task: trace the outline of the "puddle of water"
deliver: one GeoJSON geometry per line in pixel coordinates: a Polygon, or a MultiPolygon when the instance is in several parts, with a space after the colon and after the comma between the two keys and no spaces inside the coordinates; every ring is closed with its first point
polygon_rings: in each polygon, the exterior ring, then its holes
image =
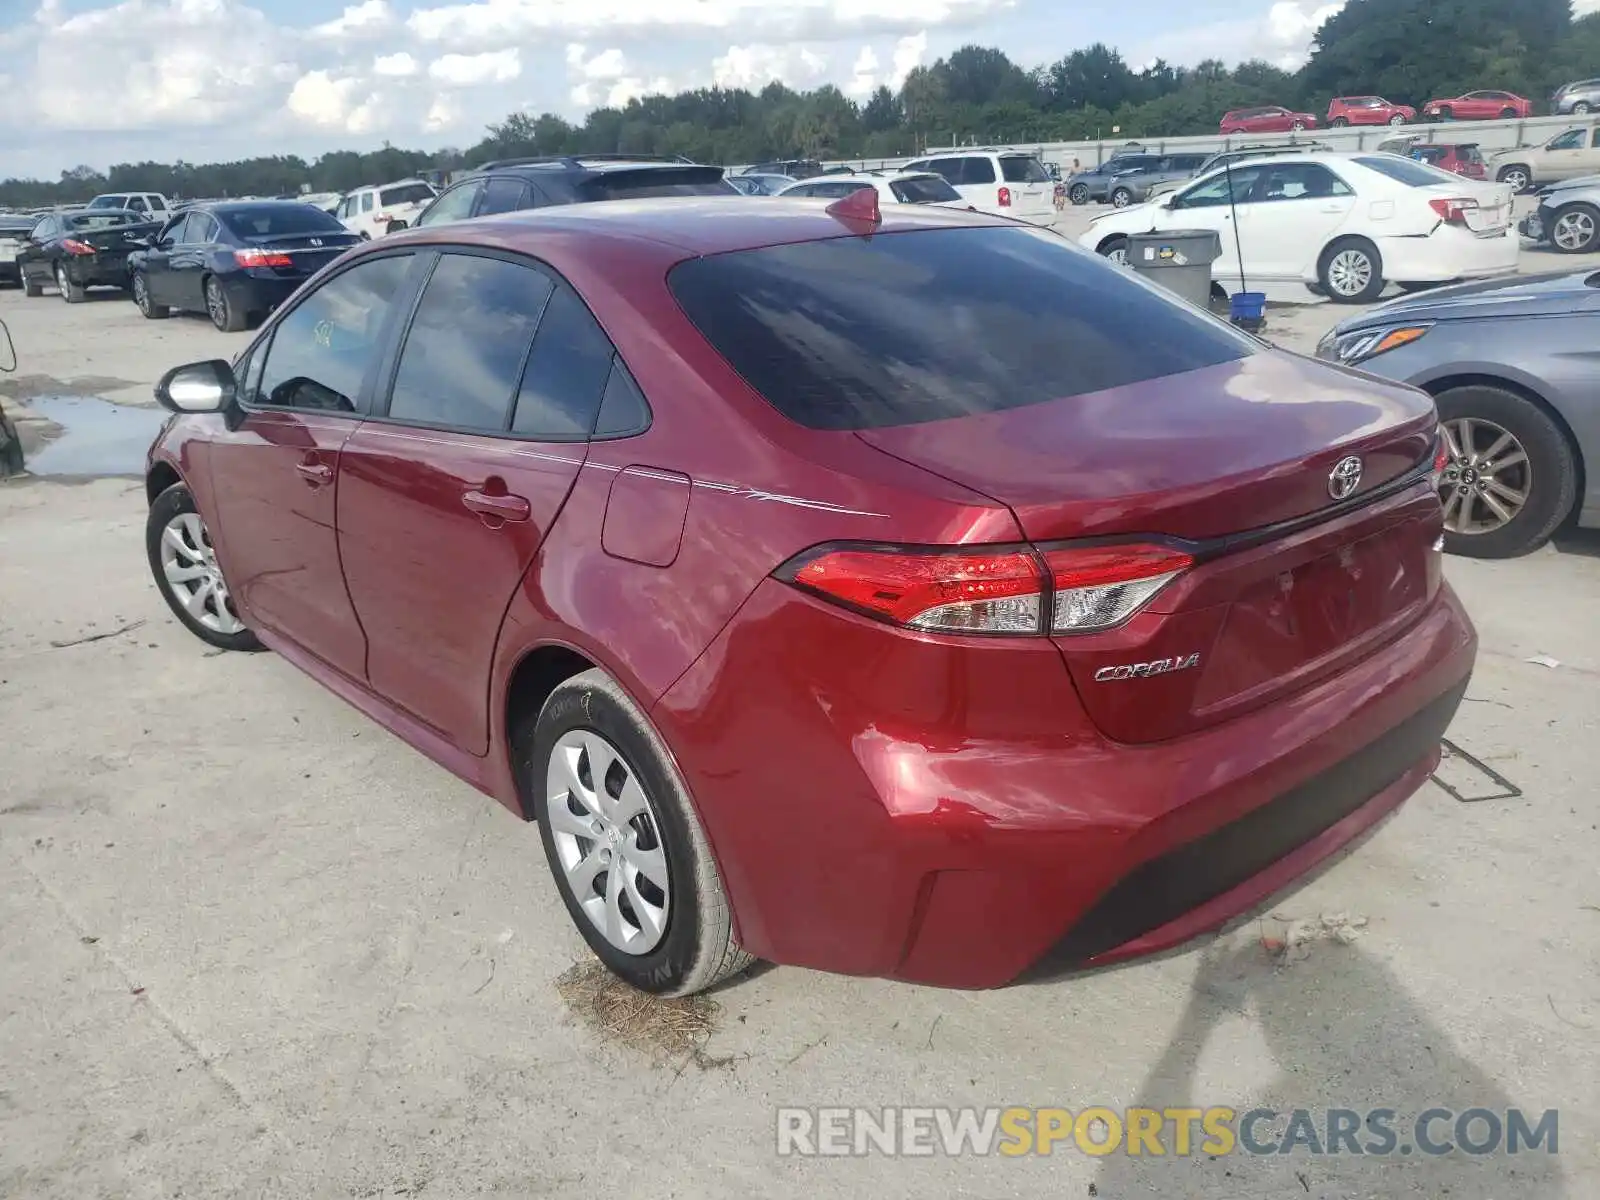
{"type": "Polygon", "coordinates": [[[64,432],[30,456],[25,466],[31,474],[43,476],[81,476],[142,475],[148,450],[167,415],[166,410],[119,405],[90,396],[46,395],[29,398],[27,410],[60,426],[64,432]]]}

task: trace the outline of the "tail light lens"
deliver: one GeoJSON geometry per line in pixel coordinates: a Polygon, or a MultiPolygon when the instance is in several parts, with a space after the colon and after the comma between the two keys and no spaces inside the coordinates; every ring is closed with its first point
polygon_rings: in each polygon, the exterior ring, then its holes
{"type": "Polygon", "coordinates": [[[1454,198],[1450,199],[1430,199],[1430,206],[1447,224],[1462,225],[1466,224],[1466,214],[1479,208],[1478,201],[1467,198],[1454,198]]]}
{"type": "Polygon", "coordinates": [[[1189,554],[1150,543],[1038,550],[1013,547],[991,550],[867,547],[827,548],[801,556],[777,572],[778,577],[829,601],[898,626],[926,632],[1015,636],[1088,633],[1113,627],[1129,619],[1194,562],[1189,554]]]}
{"type": "Polygon", "coordinates": [[[1012,194],[1010,188],[1001,186],[998,190],[998,205],[1001,207],[1010,207],[1012,204],[1012,194]]]}
{"type": "Polygon", "coordinates": [[[245,268],[264,267],[286,267],[293,266],[293,259],[289,254],[258,249],[244,249],[234,251],[234,257],[238,265],[245,268]]]}
{"type": "Polygon", "coordinates": [[[96,248],[79,240],[70,238],[62,240],[62,247],[69,253],[75,255],[92,255],[97,253],[96,248]]]}

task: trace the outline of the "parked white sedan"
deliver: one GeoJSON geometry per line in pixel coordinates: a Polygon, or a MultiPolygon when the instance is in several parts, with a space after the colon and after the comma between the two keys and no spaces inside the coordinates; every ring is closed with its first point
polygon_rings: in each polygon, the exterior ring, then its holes
{"type": "Polygon", "coordinates": [[[951,207],[970,207],[957,191],[941,176],[933,172],[900,171],[896,172],[866,172],[830,175],[799,181],[781,189],[776,195],[787,198],[806,197],[837,199],[866,188],[878,191],[880,204],[926,204],[951,207]]]}
{"type": "Polygon", "coordinates": [[[1290,155],[1238,163],[1145,204],[1096,218],[1079,244],[1126,263],[1130,234],[1194,229],[1215,230],[1221,235],[1222,256],[1213,266],[1213,280],[1229,293],[1259,289],[1266,284],[1299,281],[1317,288],[1337,303],[1374,302],[1390,281],[1409,288],[1514,273],[1520,244],[1513,222],[1513,193],[1507,185],[1475,182],[1396,155],[1376,153],[1290,155]]]}

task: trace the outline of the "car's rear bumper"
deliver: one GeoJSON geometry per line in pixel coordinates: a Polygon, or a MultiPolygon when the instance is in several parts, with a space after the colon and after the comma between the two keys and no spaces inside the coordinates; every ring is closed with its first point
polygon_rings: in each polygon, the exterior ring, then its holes
{"type": "Polygon", "coordinates": [[[256,276],[238,272],[220,276],[229,302],[238,312],[269,314],[296,292],[306,282],[304,278],[285,279],[273,277],[256,276]]]}
{"type": "Polygon", "coordinates": [[[1441,224],[1427,237],[1392,237],[1375,239],[1382,258],[1384,277],[1393,282],[1434,282],[1486,278],[1512,274],[1517,270],[1521,238],[1513,225],[1492,237],[1481,237],[1458,227],[1441,224]]]}
{"type": "Polygon", "coordinates": [[[999,986],[1040,964],[1102,962],[1175,945],[1244,911],[1356,837],[1419,788],[1437,761],[1439,737],[1458,705],[1476,655],[1476,633],[1447,585],[1404,635],[1331,679],[1233,721],[1169,741],[1136,746],[1110,742],[1090,725],[1059,657],[1018,641],[976,652],[942,640],[895,634],[768,580],[702,659],[662,698],[654,713],[684,771],[718,858],[743,946],[759,956],[785,963],[960,987],[999,986]]]}
{"type": "Polygon", "coordinates": [[[110,255],[63,255],[60,260],[64,265],[67,277],[72,284],[85,287],[96,286],[111,286],[126,288],[130,283],[130,278],[127,252],[110,255]]]}

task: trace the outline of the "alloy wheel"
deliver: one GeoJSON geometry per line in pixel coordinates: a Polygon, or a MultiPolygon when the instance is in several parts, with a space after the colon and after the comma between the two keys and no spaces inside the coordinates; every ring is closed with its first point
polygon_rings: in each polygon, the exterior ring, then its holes
{"type": "Polygon", "coordinates": [[[55,270],[55,279],[59,294],[64,301],[69,298],[70,284],[63,264],[57,262],[55,270]]]}
{"type": "Polygon", "coordinates": [[[1108,252],[1105,256],[1110,262],[1119,267],[1126,267],[1130,266],[1129,252],[1126,244],[1122,244],[1108,252]]]}
{"type": "Polygon", "coordinates": [[[206,281],[205,294],[205,300],[208,314],[215,325],[221,330],[226,324],[228,317],[226,301],[214,278],[206,281]]]}
{"type": "Polygon", "coordinates": [[[1124,189],[1120,189],[1113,193],[1111,200],[1114,207],[1119,208],[1125,208],[1129,206],[1132,198],[1130,193],[1124,189]]]}
{"type": "Polygon", "coordinates": [[[1589,103],[1580,101],[1574,105],[1573,111],[1574,115],[1586,115],[1592,111],[1589,103]]]}
{"type": "Polygon", "coordinates": [[[1597,229],[1595,217],[1589,212],[1579,209],[1561,215],[1555,222],[1550,237],[1559,249],[1572,253],[1578,253],[1590,248],[1596,239],[1597,229]]]}
{"type": "Polygon", "coordinates": [[[1526,190],[1529,184],[1529,178],[1526,172],[1520,168],[1512,168],[1501,174],[1501,182],[1508,184],[1513,188],[1515,194],[1520,194],[1526,190]]]}
{"type": "Polygon", "coordinates": [[[665,935],[670,914],[670,882],[658,815],[639,776],[615,745],[592,729],[575,729],[560,737],[548,760],[545,814],[562,872],[579,907],[608,944],[628,955],[644,955],[655,949],[665,935]]]}
{"type": "Polygon", "coordinates": [[[1389,124],[1392,126],[1399,126],[1405,124],[1406,118],[1400,114],[1396,114],[1389,119],[1389,124]]]}
{"type": "Polygon", "coordinates": [[[168,584],[191,617],[206,628],[223,635],[237,634],[245,628],[234,610],[204,522],[195,512],[178,512],[163,530],[161,541],[161,567],[168,584]]]}
{"type": "Polygon", "coordinates": [[[135,273],[132,282],[133,294],[136,305],[145,315],[149,314],[150,303],[145,279],[143,274],[135,273]]]}
{"type": "Polygon", "coordinates": [[[1070,198],[1074,205],[1082,205],[1087,203],[1089,199],[1089,190],[1087,185],[1080,184],[1075,186],[1071,189],[1070,198]]]}
{"type": "Polygon", "coordinates": [[[1446,529],[1464,537],[1491,533],[1506,526],[1520,514],[1528,502],[1532,490],[1531,462],[1519,439],[1500,425],[1480,418],[1462,417],[1442,423],[1449,459],[1440,484],[1446,529]]]}
{"type": "Polygon", "coordinates": [[[1373,266],[1371,258],[1361,250],[1345,249],[1333,257],[1329,264],[1328,277],[1331,288],[1341,296],[1357,296],[1367,289],[1372,282],[1373,266]]]}

